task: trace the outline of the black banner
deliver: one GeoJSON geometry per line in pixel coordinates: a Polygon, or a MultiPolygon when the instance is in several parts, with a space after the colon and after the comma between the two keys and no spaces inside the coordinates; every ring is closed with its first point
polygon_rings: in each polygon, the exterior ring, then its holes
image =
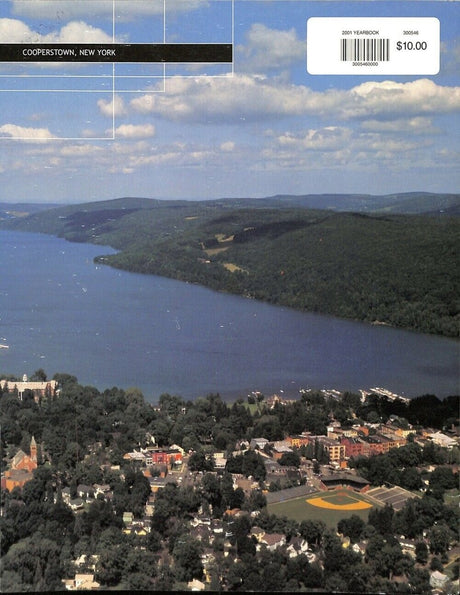
{"type": "Polygon", "coordinates": [[[231,63],[233,59],[233,44],[118,44],[0,44],[0,62],[91,62],[95,63],[104,62],[146,63],[231,63]]]}

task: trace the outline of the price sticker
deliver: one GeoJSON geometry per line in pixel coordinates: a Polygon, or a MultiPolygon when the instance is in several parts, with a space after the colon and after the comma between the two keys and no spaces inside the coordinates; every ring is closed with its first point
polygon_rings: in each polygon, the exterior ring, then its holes
{"type": "Polygon", "coordinates": [[[352,17],[313,17],[307,20],[307,70],[310,74],[397,75],[433,75],[439,73],[440,63],[440,24],[438,19],[433,17],[352,17]]]}

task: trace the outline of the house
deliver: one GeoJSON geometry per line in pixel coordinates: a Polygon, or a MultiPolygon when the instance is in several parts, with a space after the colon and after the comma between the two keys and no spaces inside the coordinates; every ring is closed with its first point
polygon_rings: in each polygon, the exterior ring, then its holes
{"type": "Polygon", "coordinates": [[[193,579],[193,580],[188,582],[187,584],[188,588],[192,591],[203,591],[206,587],[205,583],[202,582],[197,579],[193,579]]]}
{"type": "Polygon", "coordinates": [[[65,585],[66,590],[94,590],[99,589],[100,586],[101,585],[94,580],[94,574],[75,574],[75,577],[72,579],[63,579],[64,587],[65,585]]]}
{"type": "Polygon", "coordinates": [[[451,449],[458,444],[457,440],[446,435],[440,432],[429,434],[429,438],[436,444],[447,449],[451,449]]]}
{"type": "Polygon", "coordinates": [[[357,457],[362,455],[364,450],[364,444],[362,440],[355,438],[351,437],[347,437],[343,436],[340,441],[345,448],[345,456],[348,458],[353,457],[357,457]]]}
{"type": "Polygon", "coordinates": [[[181,465],[183,461],[183,450],[173,449],[174,448],[167,449],[150,448],[129,452],[124,455],[123,459],[134,462],[136,462],[143,466],[162,465],[170,466],[173,465],[181,465]]]}
{"type": "Polygon", "coordinates": [[[273,448],[273,457],[276,461],[280,459],[284,454],[288,453],[292,453],[294,451],[283,441],[279,442],[281,443],[275,443],[275,444],[273,448]]]}
{"type": "Polygon", "coordinates": [[[358,553],[363,556],[365,555],[367,546],[367,541],[361,541],[354,544],[353,543],[352,550],[356,553],[358,553]]]}
{"type": "Polygon", "coordinates": [[[219,452],[213,454],[214,468],[217,469],[225,469],[225,468],[227,461],[225,453],[219,452]]]}
{"type": "Polygon", "coordinates": [[[94,493],[94,497],[97,497],[96,498],[100,495],[104,496],[109,492],[111,491],[110,486],[111,485],[105,484],[95,484],[92,486],[94,493]]]}
{"type": "Polygon", "coordinates": [[[97,560],[98,562],[98,555],[89,555],[83,554],[74,560],[74,565],[78,568],[84,567],[89,570],[95,571],[97,560]]]}
{"type": "Polygon", "coordinates": [[[154,512],[154,504],[149,501],[148,501],[145,506],[145,515],[148,516],[152,516],[154,512]]]}
{"type": "Polygon", "coordinates": [[[33,480],[33,473],[29,472],[25,470],[8,470],[2,475],[1,480],[1,487],[11,492],[15,487],[22,488],[29,481],[33,480]]]}
{"type": "Polygon", "coordinates": [[[431,573],[429,582],[431,587],[436,590],[441,590],[445,589],[448,585],[450,580],[448,576],[439,571],[435,571],[431,573]]]}
{"type": "Polygon", "coordinates": [[[150,531],[150,526],[146,525],[143,521],[139,521],[139,522],[131,524],[124,529],[123,532],[128,535],[134,535],[138,537],[146,537],[150,531]]]}
{"type": "Polygon", "coordinates": [[[264,448],[269,442],[268,440],[262,437],[263,438],[253,438],[250,442],[250,448],[252,449],[256,449],[263,450],[264,448]]]}
{"type": "Polygon", "coordinates": [[[258,540],[256,541],[260,541],[265,534],[265,531],[261,528],[257,526],[253,526],[250,532],[250,535],[255,537],[258,540]]]}
{"type": "Polygon", "coordinates": [[[212,526],[212,530],[215,535],[223,535],[224,531],[223,526],[223,522],[219,519],[213,519],[212,526]]]}
{"type": "Polygon", "coordinates": [[[407,539],[401,536],[399,539],[399,543],[401,547],[403,554],[408,554],[411,558],[415,559],[416,555],[415,553],[416,549],[416,541],[411,539],[407,539]]]}
{"type": "Polygon", "coordinates": [[[81,484],[80,483],[77,487],[77,495],[81,498],[83,499],[94,498],[94,490],[92,486],[81,484]]]}
{"type": "Polygon", "coordinates": [[[285,470],[278,462],[273,460],[274,459],[267,458],[263,460],[264,464],[267,474],[274,474],[278,475],[280,474],[284,474],[285,470]]]}
{"type": "Polygon", "coordinates": [[[310,440],[308,434],[302,433],[304,434],[298,435],[289,436],[286,438],[286,442],[288,442],[291,447],[295,447],[300,448],[301,446],[305,446],[309,444],[310,440]]]}
{"type": "Polygon", "coordinates": [[[132,512],[126,511],[124,512],[123,513],[123,522],[125,525],[129,525],[133,523],[133,519],[134,517],[132,512]]]}
{"type": "Polygon", "coordinates": [[[177,448],[162,449],[148,448],[146,452],[146,465],[181,465],[183,461],[183,449],[181,449],[177,448]]]}
{"type": "Polygon", "coordinates": [[[71,491],[69,487],[64,487],[66,488],[62,488],[61,493],[62,500],[68,505],[71,499],[71,491]]]}
{"type": "Polygon", "coordinates": [[[153,478],[149,478],[149,480],[151,492],[155,493],[156,492],[160,489],[164,488],[167,482],[166,478],[162,477],[155,477],[153,478]]]}
{"type": "Polygon", "coordinates": [[[216,561],[215,555],[214,551],[208,548],[205,548],[201,556],[201,560],[203,567],[203,572],[206,582],[211,583],[211,575],[210,571],[212,570],[213,565],[216,561]]]}
{"type": "Polygon", "coordinates": [[[69,504],[70,508],[75,512],[84,508],[84,501],[80,498],[74,498],[76,499],[71,499],[68,504],[69,504]]]}
{"type": "Polygon", "coordinates": [[[259,540],[259,544],[256,548],[260,549],[260,545],[266,545],[267,549],[273,552],[278,548],[284,546],[286,542],[286,538],[284,534],[279,534],[275,533],[271,534],[265,533],[261,539],[259,540]]]}
{"type": "Polygon", "coordinates": [[[300,537],[292,537],[286,549],[289,556],[291,558],[297,557],[298,555],[303,554],[308,555],[308,542],[304,539],[300,537]]]}
{"type": "Polygon", "coordinates": [[[205,525],[199,525],[193,529],[192,532],[193,537],[199,541],[205,543],[211,543],[214,539],[212,532],[210,527],[205,525]]]}
{"type": "Polygon", "coordinates": [[[329,456],[329,461],[339,461],[345,458],[345,446],[340,443],[341,442],[326,437],[322,437],[320,441],[321,445],[325,448],[329,456]]]}

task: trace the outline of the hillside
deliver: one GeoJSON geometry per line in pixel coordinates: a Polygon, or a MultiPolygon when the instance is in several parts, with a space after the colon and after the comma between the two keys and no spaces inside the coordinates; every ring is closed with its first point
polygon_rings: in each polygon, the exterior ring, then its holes
{"type": "MultiPolygon", "coordinates": [[[[68,206],[34,214],[3,223],[3,227],[56,234],[70,240],[110,245],[121,251],[116,255],[99,257],[100,262],[127,270],[170,277],[207,286],[212,288],[303,310],[324,313],[374,323],[380,323],[452,337],[459,336],[457,252],[460,236],[459,218],[446,215],[426,216],[359,213],[312,209],[291,205],[301,199],[286,200],[280,197],[263,199],[200,201],[160,201],[132,198],[68,206]]],[[[427,212],[434,215],[433,201],[416,194],[412,200],[406,197],[403,202],[426,205],[427,212]]],[[[455,207],[454,200],[450,207],[439,198],[448,212],[455,207]]]]}

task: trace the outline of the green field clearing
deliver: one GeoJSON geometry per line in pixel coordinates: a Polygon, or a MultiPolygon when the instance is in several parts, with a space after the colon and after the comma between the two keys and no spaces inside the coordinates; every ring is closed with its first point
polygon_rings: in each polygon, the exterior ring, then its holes
{"type": "Polygon", "coordinates": [[[267,507],[269,513],[279,516],[285,516],[298,522],[305,520],[322,520],[328,526],[332,528],[336,528],[338,522],[344,518],[348,518],[354,514],[358,516],[367,522],[369,512],[372,508],[361,510],[333,510],[317,507],[307,503],[306,499],[317,498],[321,498],[333,504],[349,504],[359,501],[371,503],[368,499],[357,493],[343,494],[343,492],[337,493],[317,492],[317,493],[291,500],[277,503],[269,504],[267,507]]]}

